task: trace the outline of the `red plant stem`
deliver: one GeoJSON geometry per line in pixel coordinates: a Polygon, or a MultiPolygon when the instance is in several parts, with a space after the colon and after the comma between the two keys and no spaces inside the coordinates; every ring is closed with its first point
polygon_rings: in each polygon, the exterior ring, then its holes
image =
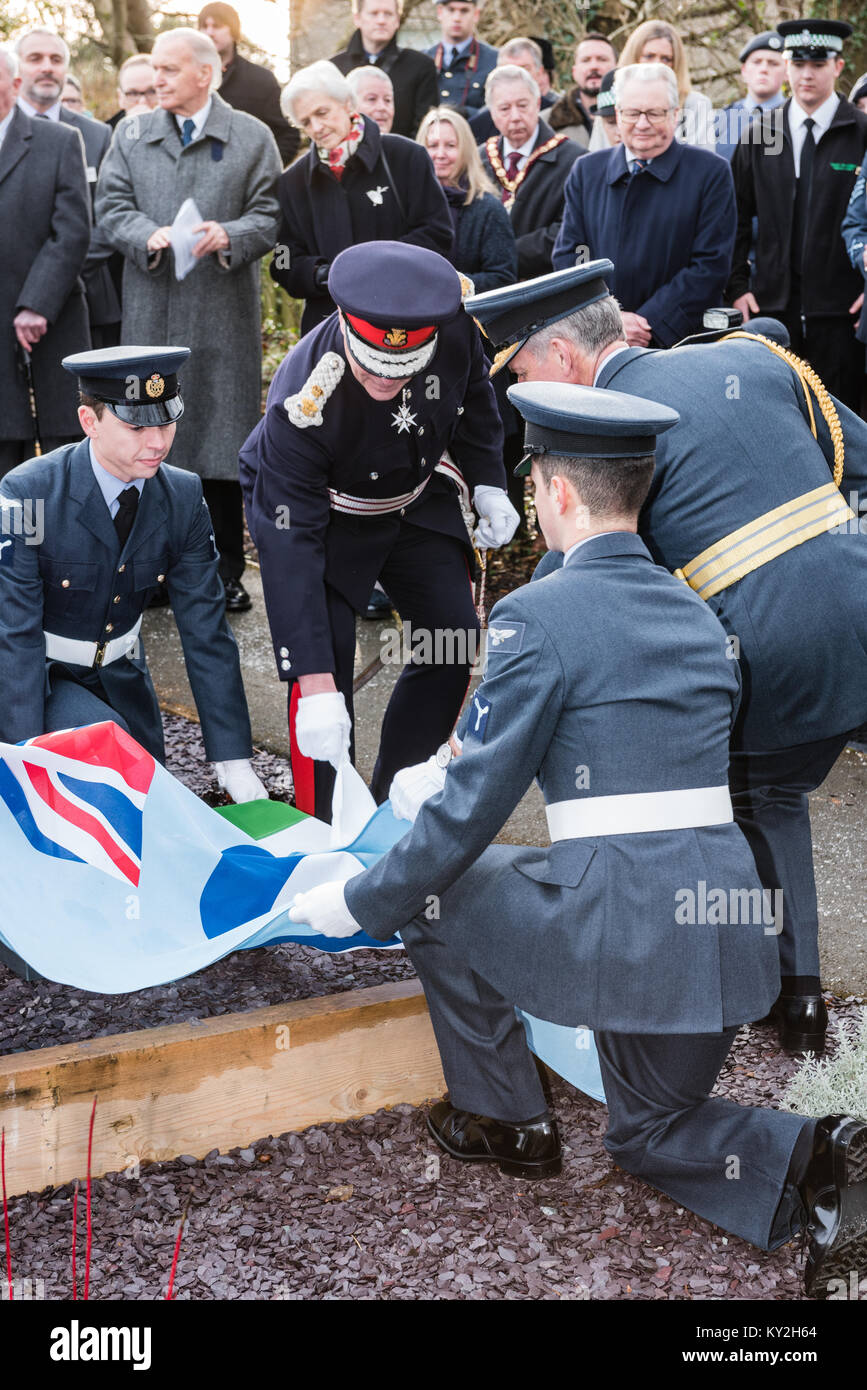
{"type": "Polygon", "coordinates": [[[79,1189],[77,1180],[76,1179],[74,1190],[72,1234],[72,1299],[77,1300],[76,1245],[77,1243],[76,1237],[77,1233],[77,1213],[79,1189]]]}
{"type": "Polygon", "coordinates": [[[2,1189],[6,1258],[6,1268],[9,1298],[11,1302],[14,1296],[13,1291],[11,1267],[11,1253],[5,1168],[5,1126],[0,1133],[0,1172],[2,1172],[2,1189]]]}
{"type": "Polygon", "coordinates": [[[166,1297],[166,1301],[173,1301],[173,1289],[176,1270],[182,1237],[189,1207],[189,1198],[182,1215],[176,1239],[168,1287],[166,1297]]]}
{"type": "Polygon", "coordinates": [[[93,1133],[97,1096],[94,1095],[90,1120],[88,1146],[86,1186],[86,1255],[83,1298],[86,1302],[89,1295],[89,1284],[92,1237],[91,1210],[91,1170],[93,1133]]]}

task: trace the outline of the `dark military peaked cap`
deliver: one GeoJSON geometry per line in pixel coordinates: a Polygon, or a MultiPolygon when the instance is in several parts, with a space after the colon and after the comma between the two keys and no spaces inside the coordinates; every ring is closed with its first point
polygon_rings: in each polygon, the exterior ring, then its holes
{"type": "Polygon", "coordinates": [[[609,295],[610,291],[605,279],[615,268],[608,259],[599,259],[506,287],[494,289],[467,299],[465,307],[485,334],[497,348],[509,349],[498,354],[492,369],[492,374],[506,364],[524,345],[535,332],[609,295]]]}
{"type": "Polygon", "coordinates": [[[743,49],[739,55],[738,60],[742,65],[752,53],[762,50],[772,50],[782,57],[784,41],[781,33],[774,31],[765,31],[753,37],[743,49]]]}
{"type": "Polygon", "coordinates": [[[642,456],[655,453],[657,436],[677,423],[681,417],[674,409],[620,392],[565,383],[533,382],[509,386],[507,393],[509,400],[525,420],[525,455],[514,471],[516,476],[528,475],[534,455],[576,456],[609,459],[642,456]]]}
{"type": "Polygon", "coordinates": [[[611,69],[603,76],[597,98],[596,105],[597,113],[602,116],[610,114],[614,111],[616,103],[613,87],[616,69],[611,69]]]}
{"type": "Polygon", "coordinates": [[[113,414],[125,423],[140,427],[159,426],[172,423],[183,415],[184,405],[180,394],[177,373],[191,353],[187,347],[125,346],[76,353],[63,359],[61,366],[79,378],[79,388],[82,393],[105,403],[113,414]]]}
{"type": "Polygon", "coordinates": [[[841,56],[843,41],[853,33],[852,26],[846,22],[827,19],[797,19],[781,22],[776,30],[783,37],[785,54],[797,61],[822,61],[828,58],[841,56]]]}
{"type": "Polygon", "coordinates": [[[407,243],[383,240],[356,244],[341,252],[333,261],[328,276],[328,292],[341,311],[347,335],[347,346],[352,356],[367,372],[389,378],[409,378],[425,368],[436,352],[438,326],[456,316],[462,304],[461,280],[453,266],[436,252],[407,243]]]}

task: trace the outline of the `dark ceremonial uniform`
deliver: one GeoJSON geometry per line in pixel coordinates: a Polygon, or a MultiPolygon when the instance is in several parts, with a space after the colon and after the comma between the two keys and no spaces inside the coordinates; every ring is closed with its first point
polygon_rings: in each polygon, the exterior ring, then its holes
{"type": "MultiPolygon", "coordinates": [[[[766,1249],[783,1243],[798,1225],[799,1197],[786,1185],[790,1159],[802,1134],[810,1141],[815,1121],[768,1108],[750,1109],[709,1095],[739,1025],[760,1015],[777,995],[776,942],[759,915],[678,911],[701,882],[720,890],[726,903],[762,898],[750,849],[732,818],[726,783],[729,733],[739,696],[739,667],[727,655],[725,633],[706,604],[657,565],[636,534],[620,531],[587,539],[572,552],[564,568],[502,599],[491,613],[486,672],[463,725],[463,755],[449,765],[443,791],[423,804],[412,831],[371,869],[344,885],[345,903],[358,925],[377,938],[399,929],[426,992],[453,1108],[518,1124],[546,1112],[544,1095],[514,1005],[560,1025],[594,1027],[610,1117],[606,1146],[616,1162],[700,1215],[766,1249]],[[545,800],[551,846],[536,848],[489,844],[535,777],[545,800]],[[731,1154],[739,1155],[739,1182],[726,1177],[731,1154]],[[433,893],[440,899],[437,920],[424,916],[433,893]]],[[[635,435],[656,433],[676,418],[672,412],[617,394],[600,406],[589,389],[540,383],[510,389],[510,399],[528,417],[527,436],[562,454],[567,433],[573,453],[615,458],[622,439],[580,437],[620,420],[635,435]],[[550,416],[542,430],[528,412],[534,404],[550,416]]],[[[636,452],[645,455],[653,449],[652,435],[636,452]]]]}
{"type": "Polygon", "coordinates": [[[427,49],[426,53],[433,58],[438,77],[440,103],[451,106],[467,118],[485,105],[485,86],[487,78],[497,65],[498,49],[474,37],[463,51],[452,57],[455,46],[441,42],[427,49]],[[446,52],[451,60],[445,63],[446,52]]]}
{"type": "MultiPolygon", "coordinates": [[[[455,487],[435,470],[447,449],[462,471],[470,493],[480,484],[503,489],[502,432],[479,335],[469,317],[459,308],[439,329],[435,354],[394,400],[372,400],[349,368],[337,314],[305,336],[279,367],[270,388],[265,415],[241,452],[240,473],[250,527],[259,551],[266,603],[280,679],[291,683],[304,674],[332,672],[351,716],[356,613],[364,610],[377,578],[412,629],[478,631],[471,591],[472,550],[455,487]]],[[[385,797],[395,770],[425,758],[450,734],[466,691],[471,661],[409,663],[398,682],[385,715],[372,789],[378,800],[385,797]]],[[[380,266],[353,279],[355,293],[371,317],[385,296],[409,315],[435,311],[421,278],[427,261],[437,261],[456,282],[454,271],[432,253],[394,243],[377,242],[342,253],[332,270],[328,286],[335,295],[335,276],[341,264],[380,266]],[[390,285],[380,263],[384,255],[392,277],[390,285]]],[[[292,736],[296,803],[329,819],[333,776],[327,763],[301,758],[292,736]]],[[[294,731],[298,686],[290,688],[290,731],[294,731]]],[[[412,328],[388,330],[412,348],[412,328]]]]}
{"type": "MultiPolygon", "coordinates": [[[[236,643],[226,621],[211,523],[198,477],[164,463],[142,483],[131,529],[123,543],[92,462],[89,439],[15,467],[3,480],[0,490],[0,741],[15,742],[55,730],[114,718],[161,762],[165,756],[159,707],[137,630],[144,610],[160,582],[166,582],[183,646],[187,670],[200,718],[209,760],[248,759],[251,751],[250,728],[236,643]]],[[[134,349],[118,348],[64,359],[89,395],[117,387],[116,412],[125,410],[145,425],[165,424],[178,417],[181,407],[174,375],[188,350],[153,349],[144,370],[134,349]],[[143,405],[125,405],[123,392],[132,375],[138,379],[143,405]],[[122,374],[110,382],[98,376],[108,365],[122,374]]]]}
{"type": "MultiPolygon", "coordinates": [[[[606,357],[595,383],[676,408],[680,422],[659,440],[653,483],[639,519],[639,531],[655,560],[673,571],[686,569],[698,586],[713,573],[690,565],[706,550],[781,507],[785,513],[761,522],[755,529],[774,540],[806,538],[779,553],[758,548],[758,566],[738,576],[729,557],[719,568],[731,582],[705,598],[736,644],[745,689],[732,737],[731,783],[736,818],[750,841],[765,887],[783,891],[783,931],[779,940],[782,974],[791,980],[818,977],[818,919],[807,794],[822,782],[854,729],[867,717],[867,544],[848,508],[867,493],[867,425],[837,402],[845,446],[845,466],[840,495],[832,484],[833,444],[815,397],[810,394],[818,438],[813,439],[803,386],[792,369],[763,344],[737,338],[661,351],[625,348],[606,357]],[[818,531],[799,529],[818,520],[818,531]]],[[[531,331],[555,321],[599,295],[607,265],[598,261],[529,285],[491,292],[468,303],[495,343],[521,347],[531,331]]],[[[553,552],[541,561],[541,574],[562,563],[553,552]]],[[[792,988],[792,994],[819,993],[816,989],[792,988]]]]}
{"type": "MultiPolygon", "coordinates": [[[[855,344],[853,319],[848,310],[862,290],[862,278],[849,262],[841,235],[841,225],[867,146],[867,116],[841,96],[827,129],[807,130],[800,154],[800,175],[797,179],[792,139],[793,99],[761,118],[761,140],[756,144],[755,131],[735,149],[732,164],[738,208],[738,228],[727,296],[731,302],[751,290],[762,313],[781,319],[789,330],[793,350],[815,368],[828,390],[855,411],[859,409],[864,364],[855,344]],[[754,273],[750,274],[749,255],[755,218],[757,222],[754,273]],[[805,154],[808,140],[813,148],[805,154]]],[[[795,62],[837,57],[852,27],[840,21],[800,20],[780,24],[786,52],[795,62]]]]}

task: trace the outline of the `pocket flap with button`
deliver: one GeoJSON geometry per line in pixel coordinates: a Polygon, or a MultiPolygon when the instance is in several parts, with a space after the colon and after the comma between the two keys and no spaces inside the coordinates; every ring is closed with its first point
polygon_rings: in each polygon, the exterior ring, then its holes
{"type": "Polygon", "coordinates": [[[40,569],[44,580],[50,587],[65,590],[82,590],[93,591],[96,587],[99,568],[97,562],[88,562],[63,559],[54,559],[43,552],[40,556],[40,569]]]}
{"type": "Polygon", "coordinates": [[[150,560],[136,560],[132,565],[132,585],[133,591],[137,591],[155,587],[164,580],[168,567],[168,560],[164,557],[158,557],[150,560]]]}
{"type": "Polygon", "coordinates": [[[558,841],[546,851],[541,851],[538,858],[525,861],[516,861],[514,867],[524,875],[538,882],[562,886],[576,887],[580,882],[596,852],[596,845],[589,840],[558,841]]]}

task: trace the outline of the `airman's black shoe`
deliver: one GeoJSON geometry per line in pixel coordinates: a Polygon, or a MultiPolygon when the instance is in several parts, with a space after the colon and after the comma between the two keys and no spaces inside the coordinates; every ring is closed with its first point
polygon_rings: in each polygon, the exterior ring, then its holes
{"type": "Polygon", "coordinates": [[[502,1172],[508,1175],[528,1179],[556,1176],[562,1169],[561,1149],[556,1121],[547,1114],[534,1120],[520,1123],[505,1122],[455,1109],[444,1100],[433,1107],[427,1117],[428,1129],[438,1144],[453,1157],[470,1161],[497,1162],[502,1172]]]}
{"type": "Polygon", "coordinates": [[[848,1297],[854,1271],[856,1289],[867,1274],[867,1124],[847,1116],[827,1116],[817,1122],[812,1155],[805,1174],[798,1186],[806,1211],[807,1260],[804,1275],[805,1291],[809,1297],[825,1300],[842,1289],[844,1297],[848,1297]]]}
{"type": "Polygon", "coordinates": [[[781,994],[772,1007],[768,1018],[777,1025],[780,1043],[784,1050],[793,1053],[812,1051],[817,1054],[824,1052],[828,1017],[827,1009],[822,995],[791,995],[781,994]]]}

